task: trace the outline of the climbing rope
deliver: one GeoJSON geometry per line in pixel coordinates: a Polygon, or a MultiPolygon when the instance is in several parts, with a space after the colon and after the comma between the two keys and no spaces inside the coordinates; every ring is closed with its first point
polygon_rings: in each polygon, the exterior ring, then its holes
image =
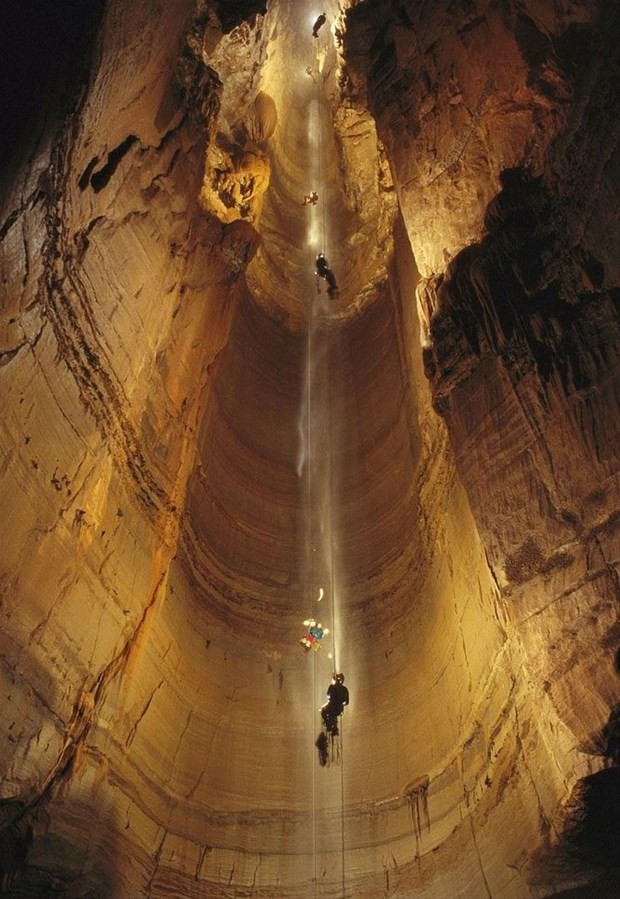
{"type": "MultiPolygon", "coordinates": [[[[334,511],[336,507],[335,500],[334,471],[334,442],[333,437],[334,431],[333,388],[332,332],[331,323],[328,323],[327,339],[328,359],[329,431],[329,469],[330,491],[330,562],[331,584],[332,619],[333,661],[334,672],[339,672],[339,661],[337,652],[336,627],[334,560],[334,511]]],[[[345,824],[344,801],[344,738],[343,715],[339,720],[339,745],[338,750],[340,774],[341,847],[341,863],[342,897],[345,898],[345,824]]]]}
{"type": "MultiPolygon", "coordinates": [[[[324,334],[327,359],[322,374],[324,380],[314,381],[312,366],[313,357],[318,348],[314,341],[321,332],[316,319],[317,299],[313,297],[310,304],[308,322],[306,395],[307,471],[306,488],[308,507],[307,545],[310,556],[308,571],[311,588],[310,618],[317,622],[329,616],[333,671],[339,671],[336,624],[335,565],[334,537],[335,525],[334,438],[334,410],[332,324],[327,317],[324,334]],[[329,529],[329,545],[322,544],[320,575],[324,572],[324,561],[330,567],[327,583],[329,610],[318,607],[323,591],[316,582],[315,545],[321,538],[320,510],[317,504],[315,477],[319,473],[328,478],[327,493],[329,508],[325,523],[329,529]],[[322,400],[327,403],[328,427],[327,439],[322,445],[327,447],[328,457],[316,461],[314,455],[321,445],[313,439],[313,427],[315,411],[315,392],[322,389],[322,400]]],[[[316,186],[320,199],[320,252],[325,253],[327,237],[326,213],[327,209],[324,140],[324,90],[320,51],[317,51],[316,101],[317,119],[317,150],[318,182],[316,186]]],[[[343,737],[342,717],[339,717],[339,737],[331,736],[332,758],[340,765],[341,861],[341,883],[343,899],[345,895],[345,839],[343,737]]],[[[317,834],[317,780],[316,765],[313,765],[312,797],[313,805],[313,825],[314,895],[316,899],[318,887],[317,834]]],[[[313,706],[317,695],[317,678],[320,672],[318,661],[320,654],[313,652],[312,690],[313,706]]]]}
{"type": "Polygon", "coordinates": [[[321,252],[325,253],[326,243],[326,198],[324,190],[323,163],[323,146],[322,133],[323,129],[322,102],[322,82],[323,78],[322,71],[318,70],[317,87],[317,108],[318,130],[318,147],[319,189],[321,198],[321,216],[322,220],[321,235],[321,252]]]}
{"type": "MultiPolygon", "coordinates": [[[[306,353],[307,365],[306,388],[307,392],[306,401],[307,419],[306,424],[307,456],[306,460],[307,480],[306,490],[308,507],[306,546],[310,556],[309,563],[309,578],[311,587],[310,596],[310,619],[314,618],[314,597],[313,593],[315,581],[314,552],[314,522],[313,517],[314,503],[312,473],[313,446],[312,435],[312,373],[311,356],[312,348],[311,344],[312,338],[311,328],[309,321],[306,353]]],[[[316,812],[317,798],[316,767],[313,763],[312,767],[313,775],[312,786],[313,796],[312,800],[313,810],[312,830],[313,838],[313,859],[314,865],[313,878],[315,899],[317,899],[317,816],[316,812]]],[[[316,654],[312,652],[312,704],[316,693],[316,654]]]]}
{"type": "Polygon", "coordinates": [[[332,345],[331,322],[327,322],[327,370],[328,374],[327,382],[329,420],[329,437],[328,441],[329,455],[329,546],[330,556],[329,560],[330,578],[331,613],[333,666],[335,672],[339,671],[336,635],[335,588],[334,567],[334,514],[335,504],[333,450],[333,386],[332,345]]]}
{"type": "MultiPolygon", "coordinates": [[[[337,639],[334,542],[335,518],[334,441],[334,376],[332,334],[332,322],[327,320],[327,386],[329,421],[328,445],[329,459],[329,554],[332,652],[334,673],[339,671],[339,663],[337,639]]],[[[323,123],[324,118],[322,88],[323,83],[322,72],[317,80],[318,142],[319,170],[319,189],[321,200],[322,226],[321,230],[322,244],[322,252],[326,253],[326,219],[327,197],[325,193],[323,123]]],[[[341,879],[342,897],[345,898],[345,825],[344,802],[344,753],[343,720],[341,715],[339,721],[339,733],[337,751],[340,773],[341,850],[341,879]]]]}
{"type": "MultiPolygon", "coordinates": [[[[325,205],[322,193],[321,127],[320,110],[320,77],[317,77],[317,131],[318,153],[318,189],[321,206],[325,205]]],[[[316,829],[317,825],[316,794],[316,762],[313,766],[314,795],[313,800],[314,854],[314,894],[316,899],[318,892],[318,872],[316,847],[317,843],[316,829]]],[[[311,304],[310,319],[308,325],[308,366],[311,377],[312,365],[312,351],[317,349],[311,345],[314,334],[316,309],[315,311],[316,298],[313,291],[311,304]]],[[[318,528],[319,522],[318,510],[314,502],[311,506],[311,519],[314,526],[310,550],[314,561],[314,554],[315,550],[314,541],[318,541],[320,532],[318,528]]],[[[317,714],[314,707],[317,692],[317,677],[318,661],[316,656],[313,660],[313,691],[312,695],[313,715],[317,714]]],[[[312,582],[314,590],[314,578],[312,582]]]]}

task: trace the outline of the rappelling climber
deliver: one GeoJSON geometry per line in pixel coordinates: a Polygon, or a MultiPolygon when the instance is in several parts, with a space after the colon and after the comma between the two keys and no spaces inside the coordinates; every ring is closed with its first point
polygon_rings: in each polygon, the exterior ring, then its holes
{"type": "Polygon", "coordinates": [[[305,195],[301,205],[316,205],[319,199],[318,194],[315,190],[310,193],[305,195]]]}
{"type": "Polygon", "coordinates": [[[325,635],[329,634],[329,629],[322,627],[321,623],[311,618],[303,622],[307,628],[307,632],[299,641],[306,652],[311,650],[318,651],[321,647],[320,642],[325,635]]]}
{"type": "Polygon", "coordinates": [[[318,33],[320,29],[326,21],[326,15],[324,12],[319,15],[314,24],[312,33],[314,38],[318,38],[318,33]]]}
{"type": "Polygon", "coordinates": [[[328,701],[321,708],[321,715],[325,730],[329,734],[333,736],[337,736],[339,732],[337,719],[343,714],[344,707],[349,704],[349,691],[344,685],[344,674],[340,673],[335,673],[327,690],[328,701]]]}
{"type": "Polygon", "coordinates": [[[328,282],[328,294],[333,297],[336,294],[338,289],[335,277],[329,266],[328,261],[322,252],[316,257],[316,275],[324,279],[328,282]]]}

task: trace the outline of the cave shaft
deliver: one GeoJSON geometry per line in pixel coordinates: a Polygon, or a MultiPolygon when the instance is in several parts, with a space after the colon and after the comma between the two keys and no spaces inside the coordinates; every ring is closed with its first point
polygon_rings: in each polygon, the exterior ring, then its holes
{"type": "MultiPolygon", "coordinates": [[[[8,22],[4,32],[36,47],[41,93],[23,82],[33,117],[12,115],[13,145],[0,184],[2,533],[0,665],[3,702],[0,878],[9,896],[310,898],[543,897],[573,889],[617,890],[610,809],[618,762],[618,259],[618,11],[595,2],[370,2],[324,6],[328,22],[312,37],[316,11],[303,3],[107,0],[85,21],[60,8],[57,21],[8,22]],[[320,767],[315,746],[326,688],[335,667],[345,672],[351,698],[329,766],[320,767]],[[329,629],[319,652],[304,652],[298,641],[310,617],[329,629]],[[335,296],[315,274],[316,253],[324,251],[339,284],[335,296]],[[58,30],[36,42],[32,28],[58,30]]],[[[26,75],[14,64],[15,92],[26,75]]]]}

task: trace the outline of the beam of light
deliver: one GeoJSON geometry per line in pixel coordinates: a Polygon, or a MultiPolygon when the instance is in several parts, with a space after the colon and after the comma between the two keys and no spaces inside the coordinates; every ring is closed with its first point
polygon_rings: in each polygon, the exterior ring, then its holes
{"type": "Polygon", "coordinates": [[[321,195],[321,185],[319,185],[319,154],[320,150],[319,143],[320,132],[319,121],[319,109],[317,99],[310,101],[308,112],[307,136],[310,153],[309,177],[310,181],[309,190],[313,189],[319,191],[319,200],[317,206],[310,206],[308,210],[306,233],[306,244],[315,254],[320,247],[320,225],[322,218],[320,210],[321,204],[325,202],[325,197],[321,195]]]}
{"type": "MultiPolygon", "coordinates": [[[[326,691],[336,666],[342,668],[340,599],[338,586],[337,513],[334,507],[334,449],[338,442],[337,434],[332,434],[332,387],[330,375],[330,339],[327,324],[330,314],[330,301],[323,281],[317,293],[315,281],[315,261],[317,253],[324,250],[327,238],[325,214],[329,185],[326,181],[323,165],[326,150],[321,145],[327,126],[322,112],[320,96],[324,90],[322,77],[315,80],[304,74],[311,90],[306,93],[307,100],[306,149],[303,194],[318,192],[318,204],[303,206],[306,253],[308,272],[303,282],[307,290],[308,327],[300,411],[298,424],[299,440],[296,470],[304,488],[305,560],[306,581],[308,585],[307,600],[314,619],[321,619],[324,625],[323,651],[312,655],[313,662],[314,726],[320,728],[319,709],[325,700],[326,691]]],[[[322,42],[312,40],[319,68],[323,68],[325,57],[324,36],[322,42]]],[[[329,792],[323,799],[332,802],[334,796],[329,792]]],[[[312,25],[322,10],[312,14],[312,25]]]]}
{"type": "Polygon", "coordinates": [[[307,131],[308,141],[311,153],[311,161],[310,168],[312,177],[317,179],[318,173],[318,158],[317,156],[319,148],[319,113],[317,100],[315,99],[309,103],[308,118],[308,129],[307,131]]]}
{"type": "Polygon", "coordinates": [[[320,246],[320,223],[318,215],[314,207],[311,214],[311,219],[310,224],[307,230],[307,244],[313,251],[318,251],[320,246]]]}

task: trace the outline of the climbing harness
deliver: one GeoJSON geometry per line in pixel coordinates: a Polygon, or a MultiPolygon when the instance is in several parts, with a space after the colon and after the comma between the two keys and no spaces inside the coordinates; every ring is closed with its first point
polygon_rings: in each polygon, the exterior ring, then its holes
{"type": "Polygon", "coordinates": [[[321,641],[323,637],[329,634],[329,629],[322,627],[321,623],[312,618],[306,619],[303,623],[308,628],[306,632],[299,642],[304,648],[306,652],[311,650],[318,651],[321,647],[321,641]]]}

